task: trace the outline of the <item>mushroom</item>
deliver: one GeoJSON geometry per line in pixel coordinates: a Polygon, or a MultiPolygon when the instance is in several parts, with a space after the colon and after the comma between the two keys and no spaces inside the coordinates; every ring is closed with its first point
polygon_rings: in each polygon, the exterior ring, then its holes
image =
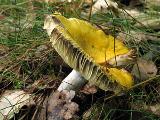
{"type": "Polygon", "coordinates": [[[110,35],[106,35],[103,31],[98,29],[94,27],[89,23],[85,21],[74,18],[70,18],[68,19],[64,17],[58,13],[47,16],[44,23],[44,29],[46,29],[51,41],[54,48],[68,65],[74,69],[62,82],[57,91],[70,90],[76,90],[86,83],[86,80],[104,90],[116,91],[120,91],[127,88],[131,88],[133,81],[131,74],[125,70],[114,67],[116,64],[120,65],[127,62],[132,60],[133,54],[132,50],[130,50],[124,45],[122,41],[116,40],[110,35]]]}

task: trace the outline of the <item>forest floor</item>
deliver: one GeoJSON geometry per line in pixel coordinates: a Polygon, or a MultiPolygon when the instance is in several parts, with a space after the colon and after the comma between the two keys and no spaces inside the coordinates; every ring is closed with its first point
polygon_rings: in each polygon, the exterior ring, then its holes
{"type": "MultiPolygon", "coordinates": [[[[28,94],[32,96],[32,103],[22,105],[12,118],[12,120],[43,120],[45,119],[44,115],[45,111],[42,111],[42,107],[44,107],[48,98],[52,92],[57,89],[62,80],[73,70],[68,66],[52,47],[47,34],[43,27],[45,15],[54,13],[55,12],[59,12],[67,18],[73,17],[89,21],[92,24],[97,26],[106,33],[121,39],[130,49],[135,49],[137,58],[135,62],[126,66],[127,70],[132,73],[135,79],[135,84],[131,90],[127,91],[123,94],[116,96],[109,92],[105,92],[99,89],[96,93],[87,95],[82,92],[77,92],[76,96],[73,100],[79,104],[79,111],[73,119],[94,120],[160,120],[160,4],[160,0],[146,0],[145,2],[142,0],[117,0],[120,7],[106,7],[104,4],[99,7],[90,0],[83,1],[79,0],[68,2],[51,1],[49,2],[41,0],[14,0],[10,1],[2,0],[0,2],[0,98],[5,97],[4,94],[7,90],[12,93],[19,91],[23,91],[23,94],[28,94]]],[[[1,107],[0,112],[2,112],[1,107]]]]}

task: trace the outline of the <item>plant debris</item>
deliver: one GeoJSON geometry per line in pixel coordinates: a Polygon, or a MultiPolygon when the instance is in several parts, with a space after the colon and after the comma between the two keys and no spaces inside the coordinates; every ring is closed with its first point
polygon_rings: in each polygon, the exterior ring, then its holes
{"type": "Polygon", "coordinates": [[[96,93],[98,88],[94,85],[92,85],[88,83],[89,84],[87,84],[81,89],[81,93],[82,92],[86,94],[92,94],[96,93]]]}
{"type": "Polygon", "coordinates": [[[156,66],[153,61],[143,59],[140,58],[137,60],[137,64],[134,65],[132,70],[132,74],[138,78],[138,79],[142,80],[146,80],[151,77],[154,77],[157,73],[158,70],[156,66]]]}
{"type": "MultiPolygon", "coordinates": [[[[0,120],[4,120],[8,119],[15,120],[65,120],[78,120],[82,119],[87,120],[137,120],[141,119],[146,120],[160,120],[160,51],[160,0],[27,0],[2,0],[0,7],[0,120]],[[46,32],[43,28],[44,19],[46,15],[52,14],[53,13],[59,13],[66,18],[70,18],[72,22],[76,19],[86,21],[97,29],[104,32],[106,36],[113,35],[113,42],[109,44],[113,46],[108,49],[113,50],[113,53],[108,52],[106,56],[102,46],[99,47],[103,54],[102,59],[103,63],[101,64],[106,72],[106,66],[111,69],[113,67],[119,70],[122,67],[133,74],[135,86],[131,86],[127,92],[117,93],[116,94],[111,91],[104,91],[93,86],[92,83],[84,85],[81,90],[76,92],[56,91],[61,82],[71,71],[71,69],[60,56],[53,47],[52,47],[46,32]],[[118,49],[115,43],[116,40],[121,40],[134,54],[134,56],[130,56],[131,54],[124,56],[120,54],[109,61],[104,58],[111,54],[115,55],[118,49]],[[130,62],[120,58],[127,58],[133,60],[130,62]]],[[[95,45],[99,44],[98,36],[93,31],[93,36],[89,43],[92,44],[95,39],[95,45]]],[[[83,25],[78,25],[77,23],[72,26],[84,33],[86,30],[83,25]]],[[[84,36],[88,36],[88,31],[83,35],[79,34],[78,41],[83,41],[84,36]]],[[[88,73],[92,69],[96,71],[94,66],[90,69],[86,69],[84,73],[88,73]]],[[[82,42],[82,47],[89,46],[88,42],[82,42]]],[[[86,60],[78,63],[77,65],[83,64],[83,66],[90,63],[85,63],[86,60]]],[[[68,50],[62,50],[66,59],[68,50]]],[[[118,72],[115,77],[119,79],[122,75],[118,72]]],[[[73,31],[72,37],[78,34],[73,29],[73,31]]],[[[118,89],[112,85],[109,87],[113,90],[118,89]]],[[[70,31],[70,28],[65,27],[64,31],[70,31]]],[[[92,54],[98,56],[97,49],[94,48],[96,53],[92,54]]],[[[122,78],[121,83],[128,84],[123,79],[122,78]]],[[[91,46],[88,50],[92,50],[94,46],[90,45],[91,46]]],[[[92,72],[91,75],[96,75],[96,72],[92,72]]],[[[67,26],[71,27],[70,22],[67,26]]],[[[101,74],[98,78],[102,78],[101,74]]],[[[95,81],[98,79],[92,79],[95,81]]]]}
{"type": "Polygon", "coordinates": [[[65,90],[61,92],[57,91],[53,92],[52,93],[49,98],[48,103],[47,113],[48,113],[47,119],[50,120],[61,120],[66,119],[66,120],[70,119],[74,116],[75,112],[77,112],[79,110],[78,105],[77,103],[71,101],[74,96],[75,96],[75,92],[73,91],[68,92],[67,89],[65,92],[65,90]]]}
{"type": "Polygon", "coordinates": [[[1,95],[0,100],[0,120],[6,119],[10,119],[16,114],[14,113],[18,113],[21,108],[25,105],[29,106],[35,104],[34,100],[32,99],[31,95],[21,90],[8,90],[6,91],[1,95]]]}

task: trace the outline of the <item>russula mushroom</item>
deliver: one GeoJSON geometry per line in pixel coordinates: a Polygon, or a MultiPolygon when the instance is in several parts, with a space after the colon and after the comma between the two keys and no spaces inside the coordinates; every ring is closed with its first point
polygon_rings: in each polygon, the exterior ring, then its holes
{"type": "Polygon", "coordinates": [[[120,65],[132,59],[132,52],[124,45],[122,41],[116,40],[110,35],[106,35],[103,31],[98,29],[94,27],[89,23],[85,21],[79,19],[73,18],[68,19],[57,13],[47,16],[44,23],[44,29],[46,29],[52,43],[52,45],[58,53],[69,66],[73,68],[73,70],[62,82],[57,91],[69,90],[68,91],[72,90],[76,90],[84,84],[88,80],[92,84],[97,86],[105,91],[109,90],[110,91],[118,92],[125,89],[131,88],[133,81],[131,74],[125,70],[114,67],[116,64],[120,65]],[[116,57],[118,58],[116,61],[116,57]]]}
{"type": "MultiPolygon", "coordinates": [[[[134,56],[133,51],[128,49],[123,43],[123,42],[119,40],[115,40],[111,35],[106,35],[103,31],[98,29],[94,27],[89,23],[85,21],[74,18],[70,18],[68,19],[59,14],[54,14],[52,15],[48,15],[45,20],[44,25],[44,29],[46,29],[51,41],[52,45],[58,53],[69,66],[73,68],[73,71],[63,80],[58,89],[50,98],[48,102],[48,118],[52,118],[57,119],[57,116],[61,118],[65,118],[68,113],[62,111],[68,109],[69,112],[71,108],[65,108],[65,104],[67,105],[72,103],[71,101],[75,94],[74,90],[75,91],[86,83],[88,79],[89,83],[95,85],[104,90],[107,91],[107,90],[115,92],[119,92],[125,89],[131,88],[133,81],[131,74],[125,70],[116,68],[115,66],[120,66],[132,60],[134,56]],[[55,102],[56,104],[51,105],[55,102]]],[[[74,112],[70,112],[70,119],[78,109],[78,108],[74,107],[74,112]]]]}

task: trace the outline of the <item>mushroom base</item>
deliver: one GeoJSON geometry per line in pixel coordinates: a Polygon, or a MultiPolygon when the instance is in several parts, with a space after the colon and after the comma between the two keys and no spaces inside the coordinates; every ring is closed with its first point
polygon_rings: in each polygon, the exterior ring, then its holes
{"type": "Polygon", "coordinates": [[[87,82],[83,76],[80,76],[82,75],[78,72],[74,70],[72,70],[72,71],[62,82],[58,88],[58,91],[68,90],[68,91],[72,90],[76,91],[81,87],[87,82]]]}

